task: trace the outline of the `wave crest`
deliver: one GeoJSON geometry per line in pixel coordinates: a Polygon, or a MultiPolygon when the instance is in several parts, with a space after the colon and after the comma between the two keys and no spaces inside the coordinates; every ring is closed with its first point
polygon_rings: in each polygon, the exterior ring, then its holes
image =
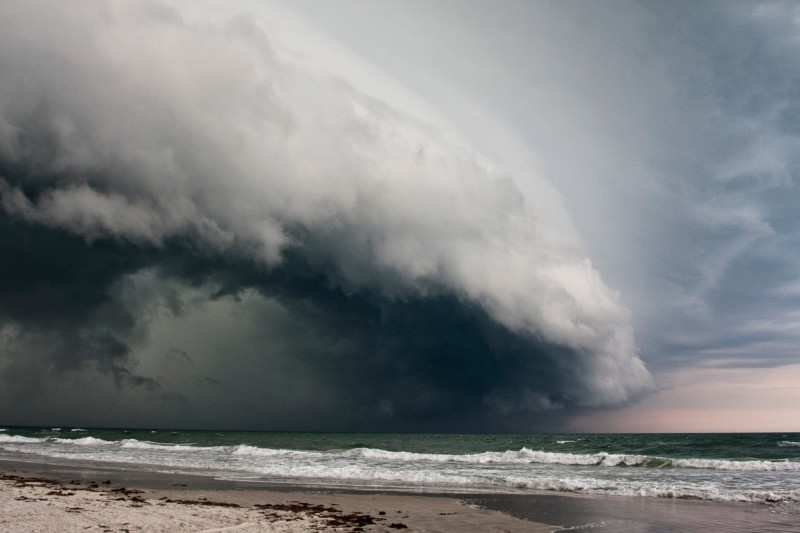
{"type": "MultiPolygon", "coordinates": [[[[792,459],[769,460],[743,459],[739,460],[710,458],[677,458],[632,454],[554,452],[530,449],[526,447],[516,450],[467,454],[447,454],[394,451],[366,447],[321,451],[268,448],[242,444],[231,446],[197,446],[190,443],[178,444],[152,442],[133,439],[110,441],[88,436],[79,438],[45,438],[29,437],[0,433],[0,444],[31,445],[49,443],[65,446],[93,446],[105,448],[114,447],[131,450],[148,450],[162,454],[196,454],[264,458],[262,460],[286,458],[313,462],[343,459],[347,461],[372,465],[397,467],[410,464],[421,464],[440,465],[448,463],[464,465],[562,465],[566,467],[631,468],[659,469],[666,468],[700,469],[742,472],[800,471],[800,460],[792,459]]],[[[783,441],[782,446],[800,446],[795,441],[783,441]]],[[[46,455],[52,452],[41,450],[46,455]]]]}
{"type": "Polygon", "coordinates": [[[23,436],[15,435],[0,435],[0,443],[40,443],[45,441],[47,439],[41,438],[27,437],[23,436]]]}
{"type": "Polygon", "coordinates": [[[194,451],[206,449],[210,449],[210,447],[203,448],[187,444],[178,444],[158,443],[146,441],[142,441],[135,439],[124,439],[118,443],[119,447],[130,449],[154,450],[175,451],[194,451]]]}
{"type": "Polygon", "coordinates": [[[93,437],[83,437],[81,438],[70,439],[66,438],[54,438],[50,441],[61,444],[65,444],[82,446],[99,445],[114,445],[118,443],[114,441],[109,441],[93,437]]]}

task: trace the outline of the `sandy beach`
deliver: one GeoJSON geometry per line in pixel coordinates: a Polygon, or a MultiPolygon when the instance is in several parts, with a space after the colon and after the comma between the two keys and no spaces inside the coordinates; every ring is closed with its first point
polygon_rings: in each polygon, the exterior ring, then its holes
{"type": "Polygon", "coordinates": [[[464,494],[390,493],[383,491],[352,491],[324,487],[233,482],[203,476],[150,472],[93,466],[60,465],[0,460],[0,531],[11,532],[183,532],[241,531],[288,532],[312,531],[385,532],[395,531],[456,533],[463,532],[527,532],[538,533],[583,530],[620,533],[667,533],[704,531],[777,532],[796,532],[800,521],[800,506],[792,502],[776,505],[672,499],[548,493],[528,494],[464,494]]]}
{"type": "Polygon", "coordinates": [[[17,471],[0,474],[0,530],[6,532],[56,532],[75,531],[132,532],[137,531],[160,532],[256,532],[355,531],[378,532],[402,531],[427,532],[552,532],[556,527],[517,519],[504,514],[461,504],[454,498],[363,494],[287,493],[258,490],[197,490],[189,488],[163,489],[147,489],[124,487],[112,481],[60,480],[17,471]]]}

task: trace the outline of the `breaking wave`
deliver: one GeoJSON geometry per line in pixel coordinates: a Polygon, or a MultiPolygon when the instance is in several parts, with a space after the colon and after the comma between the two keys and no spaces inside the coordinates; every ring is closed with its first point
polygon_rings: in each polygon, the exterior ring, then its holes
{"type": "MultiPolygon", "coordinates": [[[[67,446],[82,446],[113,447],[132,450],[154,450],[168,452],[191,452],[227,454],[235,456],[274,457],[332,458],[338,456],[352,460],[401,464],[406,463],[451,464],[521,465],[530,464],[601,467],[676,468],[724,470],[729,471],[800,471],[800,461],[787,459],[771,460],[743,460],[696,458],[671,458],[645,455],[600,453],[588,454],[539,451],[526,448],[501,452],[488,452],[465,454],[420,453],[367,448],[363,447],[345,450],[314,451],[266,448],[242,444],[230,446],[198,446],[186,444],[159,443],[130,439],[111,441],[88,436],[79,438],[29,437],[5,434],[0,436],[0,444],[7,443],[29,444],[36,443],[54,443],[67,446]]],[[[784,446],[800,446],[800,443],[787,442],[784,446]]]]}
{"type": "Polygon", "coordinates": [[[625,496],[698,499],[719,501],[800,502],[800,488],[795,481],[800,470],[800,459],[768,459],[680,458],[641,454],[573,453],[539,450],[524,447],[514,450],[467,453],[422,453],[367,447],[310,450],[260,446],[222,439],[198,443],[188,441],[192,436],[175,443],[123,438],[112,440],[103,432],[78,437],[10,435],[0,431],[0,457],[13,456],[25,460],[65,462],[71,464],[104,464],[147,471],[184,472],[243,481],[381,489],[498,492],[553,491],[610,494],[625,496]]]}

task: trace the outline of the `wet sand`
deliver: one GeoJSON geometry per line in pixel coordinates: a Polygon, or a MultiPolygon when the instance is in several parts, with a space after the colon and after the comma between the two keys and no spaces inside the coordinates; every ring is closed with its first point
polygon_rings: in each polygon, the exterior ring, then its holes
{"type": "Polygon", "coordinates": [[[108,468],[44,465],[0,460],[0,530],[12,532],[33,531],[177,531],[368,531],[469,532],[476,531],[523,532],[591,531],[598,533],[663,533],[709,531],[768,532],[783,533],[800,531],[800,503],[774,505],[712,502],[631,497],[544,493],[540,494],[431,494],[358,491],[304,486],[224,481],[202,476],[164,474],[108,468]]]}
{"type": "MultiPolygon", "coordinates": [[[[275,532],[288,533],[312,531],[383,532],[399,531],[443,533],[473,532],[546,533],[557,528],[519,519],[497,512],[463,505],[454,497],[427,497],[393,494],[308,492],[278,492],[266,490],[233,488],[223,489],[196,488],[187,483],[176,483],[174,488],[154,488],[123,486],[113,480],[58,479],[21,471],[0,473],[0,530],[8,533],[90,531],[129,533],[137,531],[160,532],[275,532]]],[[[175,481],[189,481],[190,476],[181,476],[175,481]]]]}
{"type": "Polygon", "coordinates": [[[561,525],[556,531],[590,531],[594,533],[679,533],[715,532],[738,533],[800,533],[800,503],[776,504],[778,505],[737,502],[713,502],[693,500],[575,494],[548,494],[534,495],[489,495],[474,497],[465,497],[465,502],[504,512],[516,517],[561,525]]]}

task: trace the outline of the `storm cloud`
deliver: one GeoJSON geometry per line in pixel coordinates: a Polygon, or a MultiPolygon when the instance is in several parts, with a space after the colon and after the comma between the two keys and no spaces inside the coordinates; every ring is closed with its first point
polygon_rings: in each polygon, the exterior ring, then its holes
{"type": "Polygon", "coordinates": [[[596,271],[576,240],[521,190],[516,177],[440,127],[358,85],[357,81],[287,47],[252,13],[216,16],[180,3],[111,1],[80,4],[30,1],[0,5],[0,369],[4,383],[0,413],[8,423],[202,426],[271,429],[455,429],[545,428],[574,408],[620,405],[651,389],[652,380],[637,352],[629,311],[596,271]]]}

